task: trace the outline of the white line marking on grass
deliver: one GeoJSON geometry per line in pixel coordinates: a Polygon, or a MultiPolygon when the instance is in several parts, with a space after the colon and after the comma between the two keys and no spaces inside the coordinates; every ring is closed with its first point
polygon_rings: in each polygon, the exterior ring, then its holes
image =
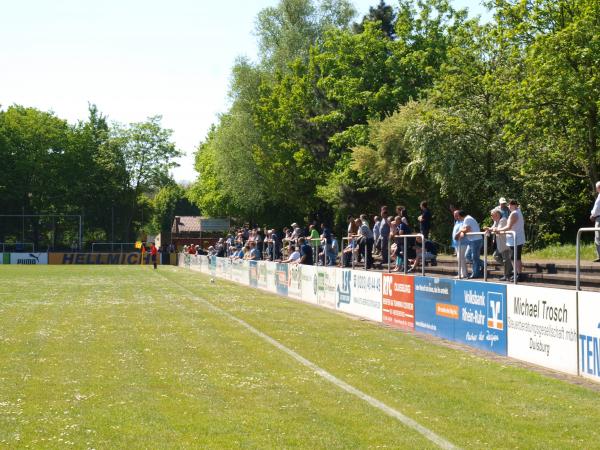
{"type": "Polygon", "coordinates": [[[363,400],[412,429],[416,431],[443,449],[458,449],[456,446],[419,423],[375,398],[354,387],[333,375],[271,337],[255,328],[243,320],[220,308],[205,299],[198,296],[184,286],[168,278],[161,274],[161,276],[182,289],[193,299],[199,301],[204,304],[210,309],[223,315],[229,319],[234,321],[272,345],[287,354],[306,367],[308,367],[323,378],[329,381],[345,391],[363,400]]]}

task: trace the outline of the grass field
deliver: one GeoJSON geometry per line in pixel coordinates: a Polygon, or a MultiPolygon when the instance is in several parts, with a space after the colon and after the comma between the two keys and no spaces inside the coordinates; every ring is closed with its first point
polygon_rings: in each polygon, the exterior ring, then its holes
{"type": "Polygon", "coordinates": [[[0,266],[0,448],[436,448],[435,443],[359,398],[339,388],[227,315],[240,319],[345,382],[397,410],[457,446],[467,448],[600,448],[600,393],[509,364],[445,346],[435,341],[218,280],[212,285],[206,276],[173,267],[159,268],[118,266],[0,266]]]}

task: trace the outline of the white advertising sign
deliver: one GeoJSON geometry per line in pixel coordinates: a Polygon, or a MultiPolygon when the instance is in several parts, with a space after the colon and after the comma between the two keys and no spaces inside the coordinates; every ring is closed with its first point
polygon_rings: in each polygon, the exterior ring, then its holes
{"type": "Polygon", "coordinates": [[[266,287],[268,291],[276,293],[277,292],[276,277],[276,262],[265,261],[266,267],[266,287]]]}
{"type": "Polygon", "coordinates": [[[10,264],[22,264],[29,265],[44,264],[48,264],[48,253],[10,253],[10,264]]]}
{"type": "Polygon", "coordinates": [[[317,267],[317,304],[332,309],[336,309],[336,304],[337,270],[336,268],[322,267],[317,267]]]}
{"type": "Polygon", "coordinates": [[[373,272],[343,269],[338,271],[337,300],[337,309],[344,312],[378,322],[382,322],[382,274],[379,272],[373,272]]]}
{"type": "Polygon", "coordinates": [[[237,259],[239,260],[232,260],[231,273],[231,280],[238,283],[248,285],[249,283],[249,278],[248,269],[244,263],[247,261],[237,259]]]}
{"type": "Polygon", "coordinates": [[[263,261],[258,261],[257,264],[257,287],[264,290],[267,289],[267,262],[263,261]]]}
{"type": "Polygon", "coordinates": [[[507,285],[508,356],[528,362],[570,374],[577,374],[577,347],[578,343],[577,328],[577,296],[576,291],[528,286],[507,285]]]}
{"type": "Polygon", "coordinates": [[[318,303],[317,302],[317,268],[314,266],[307,266],[302,266],[301,275],[301,299],[306,302],[314,304],[318,303]]]}
{"type": "MultiPolygon", "coordinates": [[[[288,271],[288,296],[297,299],[301,299],[301,272],[304,270],[304,266],[299,264],[290,264],[288,271]]],[[[305,267],[310,267],[309,265],[305,267]]]]}
{"type": "Polygon", "coordinates": [[[580,375],[593,381],[600,382],[600,293],[594,292],[578,292],[579,310],[579,335],[578,339],[579,351],[579,367],[580,375]]]}

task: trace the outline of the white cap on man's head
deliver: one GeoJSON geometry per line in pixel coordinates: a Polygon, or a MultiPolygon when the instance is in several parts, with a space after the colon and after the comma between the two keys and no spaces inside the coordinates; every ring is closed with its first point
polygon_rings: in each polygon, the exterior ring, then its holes
{"type": "Polygon", "coordinates": [[[298,224],[294,222],[294,223],[291,224],[291,226],[295,228],[296,227],[298,227],[298,224]]]}
{"type": "Polygon", "coordinates": [[[508,203],[506,199],[503,197],[502,196],[499,200],[499,204],[502,205],[502,204],[506,204],[508,203]]]}
{"type": "Polygon", "coordinates": [[[600,188],[600,181],[599,181],[597,182],[596,183],[596,189],[600,188]]]}

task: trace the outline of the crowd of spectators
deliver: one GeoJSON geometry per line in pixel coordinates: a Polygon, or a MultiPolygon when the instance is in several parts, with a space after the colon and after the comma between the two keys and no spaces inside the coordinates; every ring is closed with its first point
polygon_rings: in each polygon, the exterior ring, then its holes
{"type": "MultiPolygon", "coordinates": [[[[394,271],[414,272],[423,264],[436,265],[439,245],[429,239],[433,218],[427,202],[423,200],[420,204],[420,213],[412,223],[406,207],[396,206],[393,216],[387,206],[382,206],[378,215],[372,217],[372,223],[368,214],[352,215],[347,216],[347,232],[340,245],[330,228],[324,223],[310,223],[304,227],[295,222],[281,230],[244,226],[221,238],[206,250],[193,245],[184,247],[184,252],[203,254],[234,259],[275,261],[284,263],[351,267],[358,264],[368,269],[375,268],[377,259],[380,268],[389,267],[394,271]]],[[[454,224],[451,239],[457,257],[459,278],[479,278],[483,276],[483,264],[481,253],[484,241],[483,234],[493,235],[494,258],[503,265],[503,280],[509,280],[521,274],[521,253],[525,242],[524,221],[517,201],[500,198],[498,206],[490,211],[492,226],[481,229],[477,220],[462,209],[452,209],[454,224]],[[511,261],[516,248],[516,261],[511,261]],[[469,274],[468,263],[472,268],[469,274]]]]}

